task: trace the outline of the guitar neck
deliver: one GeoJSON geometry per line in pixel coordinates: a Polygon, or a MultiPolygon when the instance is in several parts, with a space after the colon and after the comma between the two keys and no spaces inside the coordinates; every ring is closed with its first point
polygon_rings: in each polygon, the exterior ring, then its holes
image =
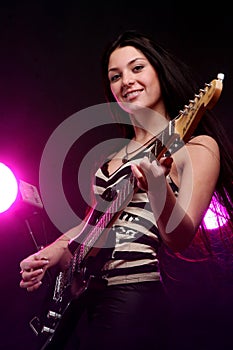
{"type": "Polygon", "coordinates": [[[180,111],[178,117],[174,119],[175,127],[175,131],[179,136],[181,140],[185,143],[189,141],[202,117],[207,110],[211,110],[215,105],[219,99],[222,91],[224,75],[222,73],[218,73],[217,79],[212,80],[209,84],[206,83],[203,89],[199,90],[198,94],[195,94],[193,100],[189,100],[189,104],[184,106],[184,109],[180,111]]]}
{"type": "Polygon", "coordinates": [[[222,73],[218,73],[217,79],[212,80],[209,84],[205,84],[204,88],[200,89],[198,93],[194,95],[194,99],[189,100],[189,104],[185,105],[183,110],[180,110],[177,117],[170,121],[168,125],[156,139],[157,144],[155,147],[155,158],[160,159],[167,151],[171,155],[177,151],[187,143],[193,135],[193,134],[206,110],[211,110],[215,105],[219,99],[222,91],[224,75],[222,73]]]}
{"type": "Polygon", "coordinates": [[[81,249],[79,246],[79,251],[75,252],[75,254],[79,255],[79,263],[83,262],[87,258],[89,253],[94,246],[96,250],[97,249],[103,247],[103,239],[101,242],[100,238],[102,237],[104,231],[110,227],[120,214],[132,197],[134,192],[136,189],[135,179],[132,173],[131,173],[123,179],[119,185],[112,189],[112,196],[114,197],[109,203],[109,200],[107,201],[103,198],[97,207],[96,210],[100,213],[95,221],[91,221],[84,231],[82,235],[85,238],[81,239],[81,249]]]}

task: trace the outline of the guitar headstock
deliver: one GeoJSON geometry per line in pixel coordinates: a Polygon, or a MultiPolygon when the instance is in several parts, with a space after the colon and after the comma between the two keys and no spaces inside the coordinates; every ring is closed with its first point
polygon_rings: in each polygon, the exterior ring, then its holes
{"type": "Polygon", "coordinates": [[[184,106],[184,109],[179,112],[179,116],[173,121],[175,122],[174,129],[175,133],[177,133],[183,142],[187,142],[193,134],[193,133],[197,126],[201,118],[207,109],[210,110],[214,107],[218,100],[221,94],[223,85],[224,74],[219,73],[216,79],[212,80],[209,84],[206,83],[203,89],[200,89],[198,94],[194,94],[194,99],[189,101],[189,104],[184,106]]]}

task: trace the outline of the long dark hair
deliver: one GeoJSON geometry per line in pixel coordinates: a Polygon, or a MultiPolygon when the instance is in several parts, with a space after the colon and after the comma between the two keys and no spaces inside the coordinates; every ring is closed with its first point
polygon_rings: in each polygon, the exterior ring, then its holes
{"type": "MultiPolygon", "coordinates": [[[[119,35],[116,40],[108,45],[102,57],[102,72],[105,95],[108,102],[116,102],[110,88],[110,83],[108,77],[108,67],[110,55],[116,48],[128,46],[132,46],[141,51],[146,57],[157,73],[161,88],[162,95],[166,108],[167,114],[172,118],[177,116],[180,109],[191,99],[193,99],[194,95],[203,85],[201,79],[190,67],[168,50],[164,48],[150,37],[133,30],[128,30],[119,35]]],[[[227,214],[222,214],[227,216],[231,234],[232,232],[233,206],[233,151],[232,144],[228,138],[221,123],[212,110],[207,110],[195,130],[194,135],[206,134],[213,137],[219,145],[221,166],[219,176],[214,194],[215,199],[225,208],[227,214]]],[[[129,116],[117,106],[117,103],[111,104],[114,117],[119,123],[122,132],[125,137],[130,138],[134,135],[133,126],[129,125],[129,116]],[[126,125],[125,123],[126,118],[128,120],[126,125]]]]}

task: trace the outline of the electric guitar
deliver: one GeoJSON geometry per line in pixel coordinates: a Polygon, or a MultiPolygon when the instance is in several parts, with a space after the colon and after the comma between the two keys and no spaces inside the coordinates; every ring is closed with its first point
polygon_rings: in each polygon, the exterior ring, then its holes
{"type": "MultiPolygon", "coordinates": [[[[105,287],[104,279],[98,279],[98,273],[110,256],[111,252],[108,233],[112,224],[130,201],[137,189],[135,180],[131,172],[113,191],[104,193],[104,208],[103,206],[94,210],[90,220],[77,240],[71,242],[69,248],[73,255],[72,259],[68,268],[58,274],[56,281],[51,305],[54,309],[48,311],[46,318],[47,324],[41,324],[41,321],[36,317],[29,323],[37,335],[40,334],[46,335],[46,341],[41,350],[63,349],[75,327],[84,308],[86,296],[91,288],[100,288],[105,287]],[[39,330],[35,329],[39,324],[39,330]]],[[[224,75],[220,73],[217,78],[213,80],[197,93],[191,101],[179,112],[178,116],[169,122],[167,127],[151,142],[153,145],[153,156],[159,160],[162,156],[168,152],[172,155],[186,143],[190,139],[203,115],[207,109],[212,109],[218,100],[221,94],[223,83],[224,75]]]]}

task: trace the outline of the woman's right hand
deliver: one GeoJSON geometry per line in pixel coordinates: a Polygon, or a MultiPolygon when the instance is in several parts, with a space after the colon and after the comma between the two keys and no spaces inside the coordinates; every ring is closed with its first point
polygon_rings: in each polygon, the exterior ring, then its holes
{"type": "Polygon", "coordinates": [[[59,240],[59,239],[46,247],[24,259],[20,262],[21,276],[20,287],[25,288],[30,292],[38,289],[42,283],[43,278],[47,269],[57,264],[63,260],[65,255],[67,256],[66,262],[73,256],[69,252],[67,248],[68,242],[64,240],[59,240]]]}
{"type": "Polygon", "coordinates": [[[21,272],[20,270],[21,275],[20,288],[26,288],[28,292],[29,291],[33,291],[39,288],[42,283],[42,280],[49,264],[49,262],[48,258],[44,256],[44,257],[40,256],[41,252],[40,252],[29,256],[20,262],[20,264],[21,272]]]}

